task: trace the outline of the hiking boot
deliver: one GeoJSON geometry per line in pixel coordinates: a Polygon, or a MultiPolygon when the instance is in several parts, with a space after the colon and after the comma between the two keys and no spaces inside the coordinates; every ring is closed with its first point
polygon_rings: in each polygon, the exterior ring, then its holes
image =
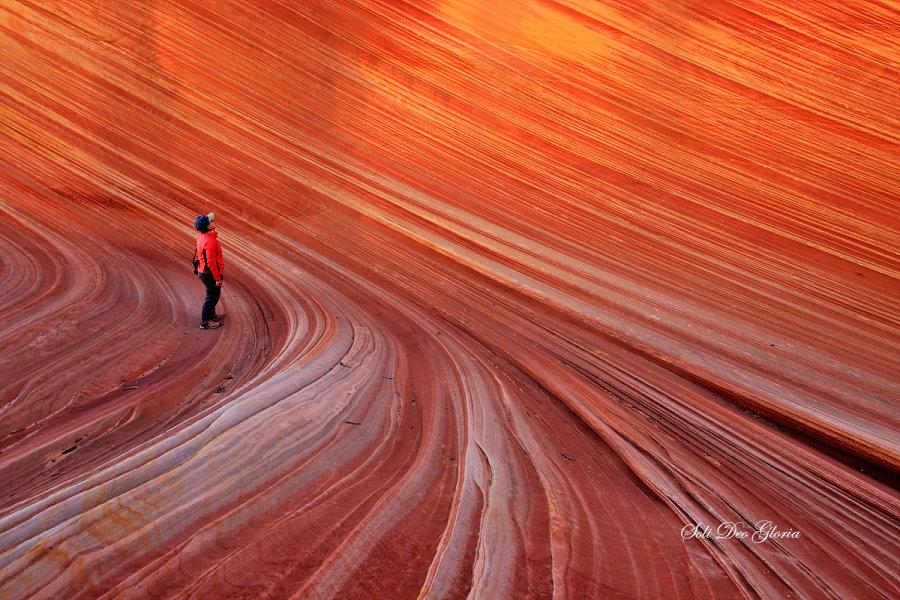
{"type": "Polygon", "coordinates": [[[220,322],[224,320],[226,315],[222,314],[216,314],[212,319],[212,321],[216,322],[220,322]]]}
{"type": "Polygon", "coordinates": [[[221,327],[222,323],[219,321],[214,321],[203,321],[199,324],[201,329],[213,329],[221,327]]]}

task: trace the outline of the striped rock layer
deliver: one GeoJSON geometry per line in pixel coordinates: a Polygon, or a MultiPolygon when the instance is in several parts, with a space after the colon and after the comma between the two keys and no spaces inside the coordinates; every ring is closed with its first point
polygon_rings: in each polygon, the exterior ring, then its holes
{"type": "Polygon", "coordinates": [[[899,7],[884,1],[424,0],[212,1],[7,0],[0,10],[0,598],[583,598],[600,599],[783,598],[884,599],[900,597],[900,445],[900,217],[899,7]],[[202,288],[190,271],[193,216],[215,210],[226,261],[222,330],[197,329],[202,288]],[[767,521],[789,537],[747,535],[767,521]]]}

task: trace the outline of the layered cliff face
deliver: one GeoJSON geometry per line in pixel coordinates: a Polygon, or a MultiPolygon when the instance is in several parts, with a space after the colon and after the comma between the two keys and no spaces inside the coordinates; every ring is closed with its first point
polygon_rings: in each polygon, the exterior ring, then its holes
{"type": "Polygon", "coordinates": [[[899,596],[898,394],[900,390],[898,140],[897,9],[883,3],[502,1],[138,2],[29,0],[0,6],[0,597],[393,598],[890,598],[899,596]],[[190,271],[193,216],[215,209],[226,259],[224,329],[197,330],[202,288],[190,271]],[[761,521],[790,536],[749,536],[761,521]]]}

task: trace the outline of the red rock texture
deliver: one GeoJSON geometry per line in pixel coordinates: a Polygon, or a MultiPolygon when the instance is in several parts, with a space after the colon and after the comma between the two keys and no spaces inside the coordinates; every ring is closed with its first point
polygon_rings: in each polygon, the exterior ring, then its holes
{"type": "Polygon", "coordinates": [[[897,8],[891,3],[781,0],[692,2],[476,0],[195,1],[21,0],[0,7],[0,598],[897,598],[900,551],[898,400],[900,396],[900,241],[897,8]],[[192,217],[215,209],[226,255],[225,326],[215,332],[197,330],[202,287],[191,274],[192,217]],[[763,540],[681,536],[685,527],[765,521],[800,536],[763,540]]]}

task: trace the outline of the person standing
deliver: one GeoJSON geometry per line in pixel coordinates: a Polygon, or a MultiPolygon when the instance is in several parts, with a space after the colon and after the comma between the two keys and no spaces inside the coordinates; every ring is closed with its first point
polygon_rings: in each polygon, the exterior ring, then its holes
{"type": "Polygon", "coordinates": [[[215,309],[220,297],[224,264],[221,247],[217,238],[218,232],[214,221],[215,217],[213,211],[207,215],[197,216],[194,223],[195,229],[199,232],[196,241],[196,247],[193,261],[195,273],[204,285],[206,290],[206,296],[202,306],[200,329],[214,329],[220,327],[225,315],[216,313],[215,309]]]}

